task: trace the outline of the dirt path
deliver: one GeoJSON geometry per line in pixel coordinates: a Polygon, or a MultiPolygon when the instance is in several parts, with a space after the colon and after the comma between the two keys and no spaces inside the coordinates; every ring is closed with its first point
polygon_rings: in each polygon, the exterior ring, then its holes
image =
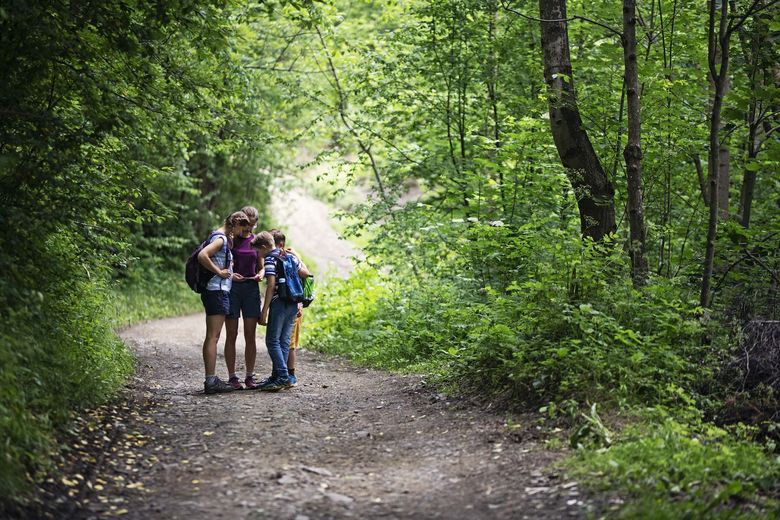
{"type": "MultiPolygon", "coordinates": [[[[227,518],[290,520],[353,518],[393,518],[500,519],[584,517],[592,507],[577,488],[552,466],[558,455],[544,449],[531,416],[520,420],[519,428],[506,428],[503,417],[469,404],[453,402],[429,388],[420,377],[394,375],[353,366],[344,361],[302,350],[298,362],[299,387],[276,393],[244,391],[206,397],[202,392],[201,344],[206,329],[201,314],[138,325],[121,334],[137,357],[139,369],[129,390],[128,404],[110,409],[99,427],[86,427],[72,439],[73,451],[85,447],[80,474],[61,477],[70,490],[62,509],[72,518],[190,519],[227,518]]],[[[314,232],[310,219],[289,226],[289,236],[322,239],[310,253],[322,265],[331,264],[336,272],[348,268],[342,246],[329,246],[335,234],[326,229],[314,232]]],[[[261,347],[258,355],[260,374],[270,371],[269,359],[261,347]]],[[[220,354],[217,371],[224,373],[224,361],[220,354]]],[[[308,208],[318,206],[299,198],[308,208]]]]}
{"type": "Polygon", "coordinates": [[[322,202],[312,198],[297,190],[294,190],[272,198],[272,212],[277,222],[283,222],[283,231],[287,234],[288,242],[301,252],[317,262],[318,275],[325,277],[330,276],[346,277],[352,269],[351,258],[360,257],[361,253],[345,240],[341,239],[329,223],[331,219],[331,210],[322,202]]]}
{"type": "Polygon", "coordinates": [[[576,484],[567,482],[548,466],[554,457],[529,436],[533,428],[508,433],[502,418],[470,406],[458,406],[427,389],[419,377],[401,377],[349,365],[343,361],[304,351],[299,360],[300,387],[273,394],[247,390],[226,395],[204,396],[200,391],[202,366],[199,353],[203,329],[201,315],[154,322],[129,329],[123,336],[137,354],[142,367],[136,382],[139,391],[146,386],[150,407],[133,427],[150,440],[133,458],[141,461],[155,455],[158,461],[143,472],[130,477],[144,485],[135,493],[122,492],[127,518],[180,518],[222,516],[229,518],[317,519],[336,518],[557,518],[584,514],[576,484]]]}

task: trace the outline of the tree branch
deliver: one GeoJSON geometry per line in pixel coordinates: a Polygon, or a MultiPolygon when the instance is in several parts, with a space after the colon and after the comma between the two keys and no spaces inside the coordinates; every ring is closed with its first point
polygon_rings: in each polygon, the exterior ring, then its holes
{"type": "Polygon", "coordinates": [[[610,26],[592,19],[582,16],[576,15],[563,19],[543,19],[534,17],[527,15],[508,6],[502,0],[501,7],[506,11],[512,13],[520,17],[530,21],[543,22],[567,22],[577,20],[579,20],[594,24],[605,29],[622,39],[624,33],[610,26]]]}

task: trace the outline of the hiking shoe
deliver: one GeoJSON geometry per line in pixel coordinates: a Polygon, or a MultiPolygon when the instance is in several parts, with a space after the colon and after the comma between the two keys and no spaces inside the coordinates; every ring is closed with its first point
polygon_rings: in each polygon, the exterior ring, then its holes
{"type": "Polygon", "coordinates": [[[257,389],[259,385],[254,374],[253,375],[247,376],[244,382],[246,389],[251,390],[257,389]]]}
{"type": "Polygon", "coordinates": [[[226,393],[231,392],[235,390],[233,386],[225,382],[218,378],[215,378],[212,383],[204,382],[204,390],[205,394],[226,393]]]}
{"type": "Polygon", "coordinates": [[[288,388],[291,387],[296,387],[298,384],[297,376],[290,374],[288,378],[289,379],[288,388]]]}
{"type": "Polygon", "coordinates": [[[289,382],[289,378],[283,378],[273,377],[265,380],[260,383],[258,389],[262,391],[277,391],[288,387],[289,382]]]}
{"type": "Polygon", "coordinates": [[[233,376],[229,378],[228,383],[230,385],[236,390],[242,390],[243,388],[239,379],[237,376],[233,376]]]}

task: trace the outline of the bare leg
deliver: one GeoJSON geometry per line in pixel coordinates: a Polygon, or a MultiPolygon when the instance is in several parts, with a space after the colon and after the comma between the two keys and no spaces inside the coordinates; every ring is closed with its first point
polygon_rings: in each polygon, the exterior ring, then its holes
{"type": "Polygon", "coordinates": [[[258,318],[244,318],[244,325],[245,351],[245,367],[247,375],[254,373],[257,349],[256,342],[256,329],[258,322],[258,318]]]}
{"type": "Polygon", "coordinates": [[[216,371],[217,341],[218,342],[222,327],[225,321],[225,315],[213,315],[211,316],[206,316],[206,324],[207,328],[206,335],[203,345],[203,356],[206,375],[215,375],[216,371]]]}
{"type": "Polygon", "coordinates": [[[296,316],[291,335],[291,347],[289,351],[287,360],[288,370],[295,370],[296,356],[296,351],[299,344],[300,338],[300,328],[302,320],[302,316],[296,316]]]}
{"type": "Polygon", "coordinates": [[[238,319],[225,319],[226,340],[224,354],[229,376],[236,373],[236,343],[237,339],[239,322],[238,319]]]}
{"type": "Polygon", "coordinates": [[[287,361],[288,371],[290,370],[294,370],[295,368],[296,356],[296,349],[291,349],[289,352],[287,361]]]}

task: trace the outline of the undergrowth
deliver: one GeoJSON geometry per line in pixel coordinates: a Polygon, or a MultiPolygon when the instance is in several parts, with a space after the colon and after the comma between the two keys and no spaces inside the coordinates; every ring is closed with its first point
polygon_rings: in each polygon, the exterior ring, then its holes
{"type": "Polygon", "coordinates": [[[742,427],[723,429],[690,414],[684,418],[672,416],[661,407],[644,413],[618,434],[614,444],[606,447],[577,450],[567,463],[571,473],[596,489],[620,493],[632,499],[620,513],[621,518],[679,519],[684,518],[763,518],[778,514],[778,482],[780,478],[780,457],[771,455],[773,446],[763,446],[755,442],[753,429],[742,427]]]}
{"type": "Polygon", "coordinates": [[[30,497],[39,478],[51,468],[52,457],[60,448],[57,441],[70,423],[76,411],[94,407],[111,399],[123,385],[134,369],[132,356],[115,332],[115,328],[144,320],[182,314],[200,309],[200,299],[184,283],[181,273],[139,265],[129,270],[121,281],[112,285],[108,283],[108,274],[85,269],[71,270],[67,265],[77,265],[78,250],[66,237],[53,235],[41,248],[40,255],[50,255],[53,261],[37,263],[45,267],[46,272],[37,272],[35,266],[27,266],[22,275],[37,279],[36,290],[21,291],[7,284],[2,286],[4,327],[0,333],[0,389],[0,439],[0,512],[14,510],[30,497]]]}
{"type": "Polygon", "coordinates": [[[129,270],[116,283],[111,295],[111,305],[114,315],[112,321],[115,327],[122,327],[138,322],[166,317],[183,315],[200,311],[202,307],[199,296],[190,289],[184,280],[183,269],[179,272],[170,269],[162,269],[146,264],[142,264],[129,270]]]}
{"type": "Polygon", "coordinates": [[[541,234],[533,225],[517,228],[458,222],[419,228],[407,244],[389,246],[377,257],[389,259],[385,265],[361,265],[349,280],[334,280],[321,291],[304,331],[307,345],[379,368],[426,373],[447,390],[487,394],[513,408],[536,409],[570,427],[572,451],[566,466],[593,488],[607,489],[629,500],[621,515],[642,518],[756,517],[775,510],[777,503],[769,497],[777,493],[778,461],[771,452],[775,447],[756,444],[755,430],[739,426],[721,428],[706,420],[719,407],[718,375],[730,347],[729,341],[709,341],[718,331],[708,330],[687,279],[654,278],[641,292],[633,288],[622,248],[584,243],[552,228],[541,234]],[[612,425],[602,422],[594,403],[631,420],[612,425]],[[435,241],[437,249],[421,246],[435,241]]]}
{"type": "Polygon", "coordinates": [[[57,450],[56,433],[67,425],[72,411],[104,402],[121,386],[133,368],[132,357],[112,329],[108,287],[104,275],[86,268],[72,269],[73,265],[80,266],[80,252],[71,236],[62,233],[52,235],[37,245],[40,261],[8,270],[0,285],[0,296],[4,325],[0,334],[0,389],[0,439],[0,511],[24,500],[32,488],[37,474],[48,467],[52,450],[57,450]]]}

